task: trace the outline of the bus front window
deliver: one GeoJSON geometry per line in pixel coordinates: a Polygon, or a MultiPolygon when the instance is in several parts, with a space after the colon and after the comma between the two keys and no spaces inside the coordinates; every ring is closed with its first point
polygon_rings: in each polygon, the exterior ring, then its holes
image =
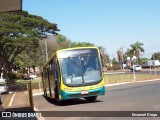
{"type": "Polygon", "coordinates": [[[102,76],[100,68],[101,68],[100,65],[99,61],[98,56],[89,54],[87,55],[83,55],[75,57],[62,58],[60,59],[62,71],[62,74],[63,80],[65,84],[73,86],[85,84],[95,84],[93,83],[97,82],[101,81],[102,77],[101,79],[102,76]]]}

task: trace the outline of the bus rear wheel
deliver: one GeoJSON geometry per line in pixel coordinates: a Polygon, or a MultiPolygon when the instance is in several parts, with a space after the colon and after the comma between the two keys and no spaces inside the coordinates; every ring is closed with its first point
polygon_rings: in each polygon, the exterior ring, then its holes
{"type": "Polygon", "coordinates": [[[89,102],[94,102],[96,100],[97,96],[91,96],[89,97],[85,97],[85,99],[89,102]]]}

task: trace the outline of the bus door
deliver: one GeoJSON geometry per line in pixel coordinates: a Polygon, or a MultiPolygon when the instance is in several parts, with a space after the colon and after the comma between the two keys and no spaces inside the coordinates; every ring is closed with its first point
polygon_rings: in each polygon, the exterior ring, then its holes
{"type": "Polygon", "coordinates": [[[51,82],[50,77],[50,70],[49,69],[51,68],[47,68],[47,71],[48,75],[47,73],[48,77],[47,75],[48,79],[48,85],[49,89],[48,87],[49,91],[49,96],[52,97],[51,90],[51,85],[50,80],[51,82]]]}
{"type": "Polygon", "coordinates": [[[55,60],[54,65],[54,70],[55,84],[55,99],[59,101],[60,87],[60,77],[59,66],[57,60],[55,60]]]}

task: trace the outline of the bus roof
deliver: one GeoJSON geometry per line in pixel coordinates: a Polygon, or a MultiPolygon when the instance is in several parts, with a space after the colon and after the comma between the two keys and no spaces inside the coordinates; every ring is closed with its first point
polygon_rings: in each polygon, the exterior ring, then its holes
{"type": "Polygon", "coordinates": [[[93,48],[98,49],[98,47],[75,47],[71,48],[68,48],[55,51],[57,52],[70,50],[82,49],[93,48]]]}

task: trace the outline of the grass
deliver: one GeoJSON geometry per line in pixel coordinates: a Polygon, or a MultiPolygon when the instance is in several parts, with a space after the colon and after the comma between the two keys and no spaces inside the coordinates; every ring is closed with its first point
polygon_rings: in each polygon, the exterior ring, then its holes
{"type": "Polygon", "coordinates": [[[29,80],[17,80],[14,84],[14,85],[17,89],[21,90],[22,88],[27,89],[27,85],[30,80],[32,84],[32,89],[39,89],[39,88],[41,84],[42,83],[41,78],[35,78],[37,79],[29,80]]]}
{"type": "MultiPolygon", "coordinates": [[[[113,74],[109,75],[104,75],[105,83],[108,84],[118,83],[125,82],[130,82],[134,80],[134,78],[133,74],[113,74]]],[[[153,79],[160,78],[160,76],[159,75],[155,75],[141,74],[136,74],[136,78],[137,82],[139,80],[144,80],[153,79]]]]}

